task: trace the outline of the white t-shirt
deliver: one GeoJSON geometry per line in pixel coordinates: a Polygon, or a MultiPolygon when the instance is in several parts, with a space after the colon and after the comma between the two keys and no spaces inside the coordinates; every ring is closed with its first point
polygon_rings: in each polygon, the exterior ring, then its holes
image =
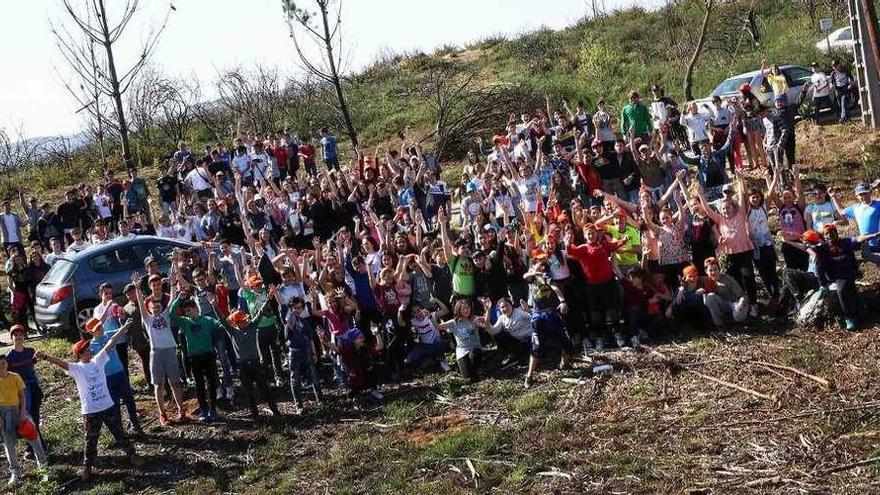
{"type": "Polygon", "coordinates": [[[13,243],[17,242],[21,242],[19,234],[19,225],[16,218],[13,214],[2,214],[2,220],[5,226],[5,229],[9,237],[7,242],[13,243]]]}
{"type": "Polygon", "coordinates": [[[152,350],[171,349],[176,348],[176,342],[172,333],[171,328],[168,311],[164,310],[158,317],[148,313],[142,314],[142,321],[147,332],[152,350]]]}
{"type": "Polygon", "coordinates": [[[539,178],[535,175],[531,176],[518,181],[517,182],[517,188],[526,206],[526,208],[529,213],[534,213],[537,208],[537,193],[539,185],[539,178]]]}
{"type": "Polygon", "coordinates": [[[112,214],[110,206],[110,198],[105,194],[94,194],[93,197],[93,202],[97,213],[100,218],[108,218],[112,217],[112,214]]]}
{"type": "Polygon", "coordinates": [[[82,415],[100,412],[113,407],[114,403],[109,392],[104,371],[104,367],[109,359],[108,355],[102,348],[89,363],[75,362],[68,363],[66,374],[74,379],[76,383],[81,403],[81,411],[82,415]]]}
{"type": "Polygon", "coordinates": [[[710,117],[704,114],[698,112],[696,115],[687,114],[683,114],[680,119],[681,123],[687,127],[687,132],[690,143],[694,143],[707,140],[708,138],[706,131],[706,124],[710,121],[710,117]]]}
{"type": "Polygon", "coordinates": [[[279,301],[282,305],[288,305],[293,298],[298,297],[304,299],[306,294],[302,282],[294,282],[292,285],[282,284],[277,288],[279,301]]]}
{"type": "Polygon", "coordinates": [[[203,191],[212,188],[211,183],[207,179],[208,176],[206,172],[197,167],[189,172],[184,181],[191,186],[196,191],[203,191]]]}
{"type": "Polygon", "coordinates": [[[68,255],[78,253],[89,247],[91,244],[84,240],[70,244],[66,252],[68,255]]]}
{"type": "Polygon", "coordinates": [[[250,166],[250,156],[246,154],[234,157],[232,161],[235,168],[242,176],[244,178],[250,177],[252,174],[250,166]]]}
{"type": "Polygon", "coordinates": [[[412,323],[414,329],[419,343],[424,344],[433,344],[441,341],[442,339],[433,316],[430,315],[423,319],[413,318],[412,323]]]}
{"type": "Polygon", "coordinates": [[[810,77],[814,88],[813,97],[816,98],[828,96],[831,94],[831,85],[828,76],[822,71],[815,73],[810,77]]]}

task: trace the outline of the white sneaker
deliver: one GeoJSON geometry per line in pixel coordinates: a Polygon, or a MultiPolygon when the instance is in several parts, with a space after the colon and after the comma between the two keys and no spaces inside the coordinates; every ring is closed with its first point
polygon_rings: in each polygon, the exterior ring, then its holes
{"type": "Polygon", "coordinates": [[[384,395],[376,389],[372,389],[369,393],[374,399],[379,400],[384,400],[384,395]]]}
{"type": "Polygon", "coordinates": [[[614,335],[615,341],[618,347],[621,348],[626,347],[626,340],[621,333],[615,333],[614,335]]]}
{"type": "Polygon", "coordinates": [[[233,401],[235,393],[234,388],[233,386],[229,386],[225,388],[226,397],[229,401],[233,401]]]}
{"type": "Polygon", "coordinates": [[[10,487],[17,485],[20,479],[20,476],[18,472],[12,472],[9,480],[7,484],[10,487]]]}
{"type": "Polygon", "coordinates": [[[641,340],[639,335],[634,335],[631,339],[631,344],[633,348],[639,348],[641,344],[641,340]]]}
{"type": "Polygon", "coordinates": [[[605,345],[604,340],[603,338],[597,338],[595,342],[595,350],[600,352],[604,350],[605,345]]]}
{"type": "Polygon", "coordinates": [[[440,361],[439,365],[442,370],[447,373],[451,371],[451,366],[445,361],[440,361]]]}

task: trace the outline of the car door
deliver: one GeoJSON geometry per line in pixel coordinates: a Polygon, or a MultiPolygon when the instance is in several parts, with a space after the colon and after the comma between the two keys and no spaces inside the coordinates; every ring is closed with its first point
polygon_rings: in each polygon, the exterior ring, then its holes
{"type": "Polygon", "coordinates": [[[125,285],[129,282],[131,273],[137,266],[135,253],[130,245],[124,245],[116,248],[103,251],[94,255],[88,259],[87,263],[94,276],[84,283],[85,287],[77,286],[78,299],[86,299],[97,298],[97,291],[102,283],[107,282],[112,283],[115,294],[120,295],[125,285]],[[85,289],[86,293],[81,292],[85,289]]]}

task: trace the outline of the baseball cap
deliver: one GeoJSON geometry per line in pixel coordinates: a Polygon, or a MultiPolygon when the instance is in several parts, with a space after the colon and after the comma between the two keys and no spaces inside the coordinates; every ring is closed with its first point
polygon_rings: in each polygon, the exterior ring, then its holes
{"type": "Polygon", "coordinates": [[[469,182],[466,186],[466,190],[468,193],[477,191],[479,189],[478,188],[477,184],[473,182],[469,182]]]}
{"type": "Polygon", "coordinates": [[[496,232],[497,234],[497,230],[495,226],[487,223],[483,226],[483,230],[489,232],[487,231],[496,232]]]}
{"type": "Polygon", "coordinates": [[[151,255],[149,255],[144,258],[144,265],[146,266],[156,261],[154,257],[151,255]]]}
{"type": "Polygon", "coordinates": [[[859,195],[862,194],[868,194],[872,191],[870,185],[865,182],[859,182],[855,187],[855,194],[859,195]]]}
{"type": "Polygon", "coordinates": [[[722,188],[722,192],[735,192],[736,190],[735,186],[731,183],[726,183],[722,188]]]}
{"type": "Polygon", "coordinates": [[[781,93],[781,94],[775,96],[774,101],[777,102],[787,102],[787,96],[785,93],[781,93]]]}

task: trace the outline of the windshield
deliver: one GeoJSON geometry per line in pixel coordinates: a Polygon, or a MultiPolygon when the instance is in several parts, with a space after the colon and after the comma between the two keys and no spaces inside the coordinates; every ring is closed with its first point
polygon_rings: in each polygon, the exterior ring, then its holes
{"type": "Polygon", "coordinates": [[[741,85],[746,83],[750,84],[753,78],[752,76],[741,77],[731,78],[724,81],[712,92],[712,96],[738,92],[741,85]]]}
{"type": "Polygon", "coordinates": [[[42,283],[57,285],[63,284],[74,270],[76,266],[73,262],[63,259],[57,259],[50,270],[43,279],[42,283]]]}

